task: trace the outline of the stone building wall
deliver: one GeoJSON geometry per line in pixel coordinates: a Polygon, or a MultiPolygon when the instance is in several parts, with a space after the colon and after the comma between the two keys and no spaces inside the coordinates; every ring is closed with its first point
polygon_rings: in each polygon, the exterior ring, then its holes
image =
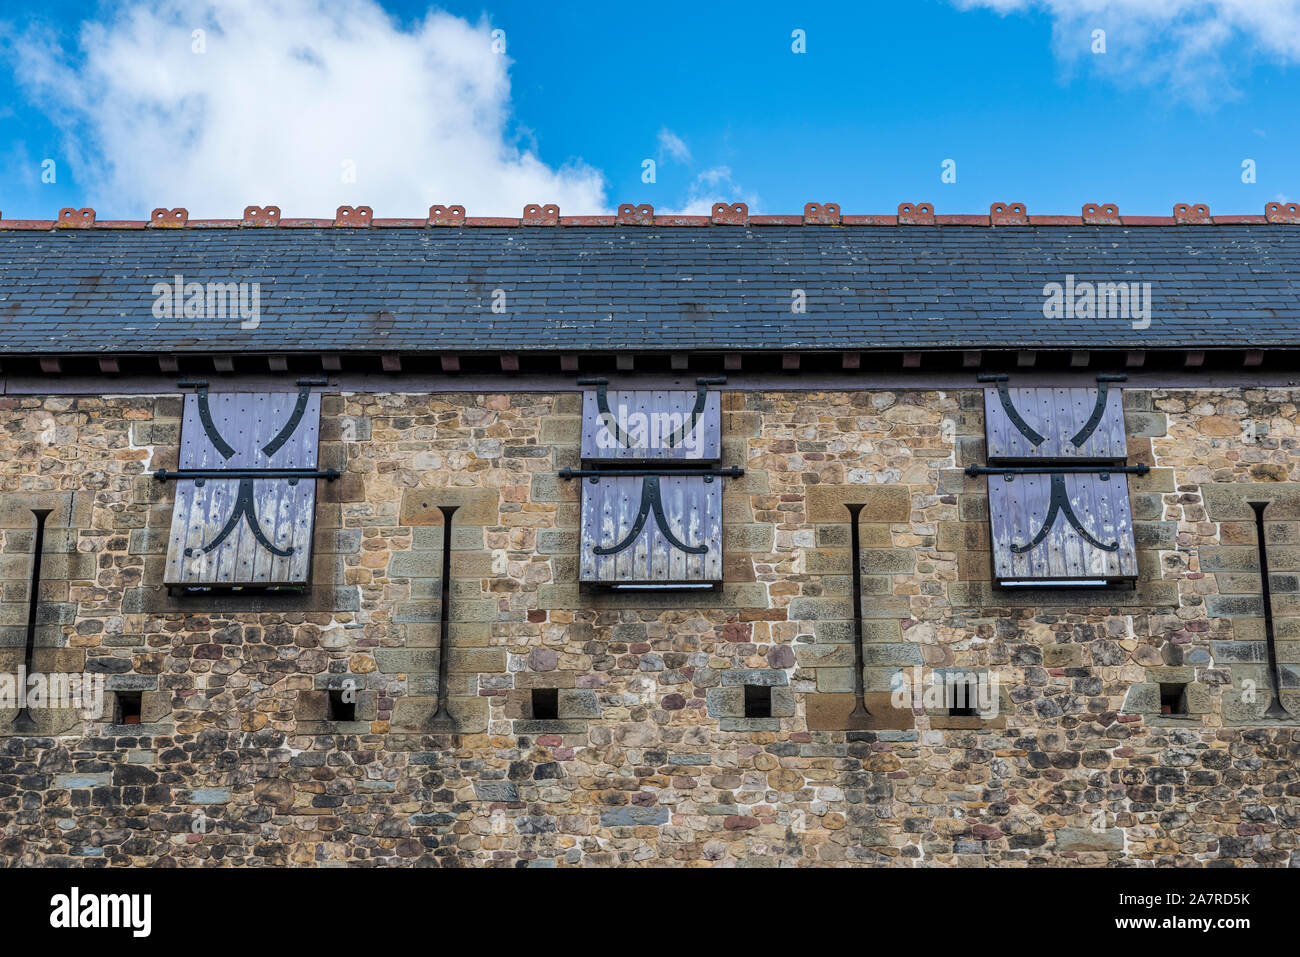
{"type": "Polygon", "coordinates": [[[986,483],[960,470],[984,458],[982,392],[978,391],[724,392],[724,463],[747,469],[724,489],[725,583],[717,593],[609,594],[578,588],[578,487],[555,473],[578,462],[579,394],[326,394],[320,464],[344,470],[341,481],[320,484],[312,586],[308,593],[169,596],[161,585],[173,490],[149,472],[176,466],[182,402],[172,397],[0,397],[0,657],[11,673],[23,659],[33,507],[50,508],[36,667],[106,674],[109,689],[142,692],[140,725],[47,712],[36,734],[18,735],[0,711],[0,861],[7,864],[185,865],[813,866],[1152,865],[1300,866],[1300,722],[1257,718],[1269,689],[1251,494],[1274,498],[1269,532],[1279,655],[1289,707],[1300,713],[1300,454],[1296,447],[1297,391],[1125,389],[1131,461],[1153,466],[1130,482],[1141,574],[1133,590],[1005,593],[991,587],[986,483]],[[896,707],[890,692],[916,666],[926,675],[956,668],[998,679],[996,717],[950,717],[944,708],[896,707]],[[844,730],[854,684],[847,501],[865,502],[862,533],[868,725],[844,730]],[[442,503],[461,505],[454,522],[449,699],[457,733],[429,731],[436,703],[442,503]],[[354,722],[329,722],[326,697],[349,680],[360,690],[354,722]],[[1188,683],[1188,717],[1159,715],[1160,682],[1188,683]],[[744,718],[743,684],[772,685],[772,718],[744,718]],[[559,718],[534,718],[529,695],[534,687],[558,689],[559,718]]]}

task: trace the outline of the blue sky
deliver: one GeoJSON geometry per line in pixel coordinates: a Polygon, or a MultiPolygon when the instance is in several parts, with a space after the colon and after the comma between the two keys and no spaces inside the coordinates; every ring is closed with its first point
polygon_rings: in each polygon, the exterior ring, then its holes
{"type": "Polygon", "coordinates": [[[104,4],[47,0],[19,19],[17,2],[1,8],[0,207],[6,218],[51,218],[60,206],[95,206],[101,218],[146,218],[151,207],[185,205],[194,216],[236,217],[247,204],[280,203],[286,216],[330,215],[339,203],[368,203],[378,216],[422,216],[430,203],[462,202],[472,215],[518,215],[523,202],[559,202],[565,214],[600,212],[627,200],[696,213],[718,199],[748,201],[755,212],[799,212],[806,201],[837,201],[846,212],[891,212],[901,201],[931,201],[939,212],[985,212],[992,201],[1025,201],[1032,213],[1077,213],[1083,202],[1118,202],[1121,212],[1168,215],[1174,202],[1208,202],[1212,211],[1260,213],[1267,201],[1300,199],[1300,132],[1295,121],[1300,80],[1300,2],[1158,0],[1093,0],[977,0],[796,4],[775,2],[614,4],[512,2],[429,4],[396,0],[225,0],[197,3],[157,0],[104,4]],[[656,160],[656,182],[642,182],[644,160],[656,160]],[[941,182],[942,163],[956,164],[956,183],[941,182]],[[492,51],[493,30],[504,30],[505,54],[492,51]],[[805,31],[806,53],[792,51],[794,30],[805,31]],[[46,159],[54,159],[55,183],[40,181],[46,159]],[[1255,183],[1241,180],[1245,160],[1254,160],[1255,183]],[[1105,30],[1105,53],[1093,52],[1096,29],[1105,30]],[[193,50],[195,29],[204,30],[203,51],[193,50]]]}

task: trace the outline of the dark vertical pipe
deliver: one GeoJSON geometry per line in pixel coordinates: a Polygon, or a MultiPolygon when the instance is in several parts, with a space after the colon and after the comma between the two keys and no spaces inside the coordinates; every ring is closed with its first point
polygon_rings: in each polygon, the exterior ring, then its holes
{"type": "Polygon", "coordinates": [[[1254,512],[1257,531],[1257,539],[1260,571],[1262,583],[1262,597],[1268,662],[1272,684],[1273,698],[1264,716],[1275,718],[1287,718],[1291,716],[1282,704],[1280,677],[1276,656],[1273,611],[1271,601],[1271,587],[1266,546],[1264,512],[1270,502],[1248,502],[1254,512]]]}
{"type": "MultiPolygon", "coordinates": [[[[24,663],[26,677],[31,675],[33,664],[38,611],[45,522],[51,509],[33,509],[36,525],[31,574],[24,663]]],[[[24,696],[24,705],[14,718],[14,729],[29,731],[35,730],[35,724],[31,716],[24,696]]]]}
{"type": "Polygon", "coordinates": [[[851,548],[853,595],[853,609],[855,652],[855,662],[854,683],[856,703],[850,715],[850,719],[865,719],[871,715],[865,704],[863,631],[862,617],[861,557],[859,523],[860,513],[865,504],[854,503],[845,505],[851,517],[851,548]]]}
{"type": "Polygon", "coordinates": [[[452,528],[453,516],[459,506],[453,505],[439,505],[444,521],[441,580],[439,657],[438,688],[438,708],[433,718],[435,722],[450,722],[452,718],[448,708],[448,663],[450,592],[450,569],[452,528]]]}

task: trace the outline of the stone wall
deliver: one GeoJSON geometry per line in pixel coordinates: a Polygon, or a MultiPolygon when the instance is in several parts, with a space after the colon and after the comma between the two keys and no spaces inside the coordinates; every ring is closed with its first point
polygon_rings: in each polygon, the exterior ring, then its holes
{"type": "Polygon", "coordinates": [[[33,507],[50,507],[37,667],[107,674],[109,690],[142,691],[141,725],[48,714],[36,734],[18,735],[0,711],[0,860],[7,864],[194,865],[959,865],[1300,865],[1300,722],[1259,719],[1269,686],[1250,495],[1275,499],[1269,531],[1279,654],[1289,707],[1300,714],[1300,490],[1296,391],[1125,390],[1131,461],[1153,466],[1130,483],[1142,575],[1133,590],[1007,593],[991,587],[985,482],[960,470],[984,457],[980,391],[901,391],[724,393],[724,463],[747,469],[725,487],[725,584],[714,594],[611,594],[578,589],[578,487],[555,472],[578,464],[579,394],[328,394],[323,402],[321,464],[344,470],[341,481],[321,484],[310,592],[170,597],[161,585],[172,489],[148,473],[176,465],[181,404],[177,397],[0,397],[0,656],[10,672],[23,660],[33,507]],[[916,666],[926,675],[955,668],[998,679],[1000,708],[996,717],[950,717],[942,707],[896,707],[890,692],[916,666]],[[867,702],[873,717],[849,730],[854,662],[847,501],[861,501],[867,702]],[[436,727],[441,504],[455,504],[449,689],[455,732],[436,727]],[[350,680],[360,690],[353,722],[328,721],[327,693],[350,680]],[[772,718],[744,718],[743,684],[772,686],[772,718]],[[1188,717],[1159,715],[1160,683],[1187,683],[1188,717]],[[533,716],[531,689],[557,688],[558,718],[533,716]]]}

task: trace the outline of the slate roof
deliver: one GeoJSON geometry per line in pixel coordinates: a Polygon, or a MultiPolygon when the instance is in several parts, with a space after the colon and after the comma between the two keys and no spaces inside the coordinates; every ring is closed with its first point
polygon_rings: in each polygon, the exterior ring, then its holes
{"type": "Polygon", "coordinates": [[[9,354],[346,351],[903,350],[970,348],[1256,348],[1300,345],[1300,225],[1216,225],[932,226],[617,226],[382,228],[0,229],[0,352],[9,354]],[[1044,319],[1044,283],[1064,281],[1067,273],[1082,281],[1150,282],[1154,311],[1149,328],[1135,329],[1128,319],[1044,319]],[[241,330],[239,319],[154,318],[154,284],[180,274],[186,282],[260,282],[260,326],[241,330]],[[806,294],[806,314],[791,313],[792,293],[806,294]],[[494,289],[505,292],[505,314],[492,312],[494,289]]]}

